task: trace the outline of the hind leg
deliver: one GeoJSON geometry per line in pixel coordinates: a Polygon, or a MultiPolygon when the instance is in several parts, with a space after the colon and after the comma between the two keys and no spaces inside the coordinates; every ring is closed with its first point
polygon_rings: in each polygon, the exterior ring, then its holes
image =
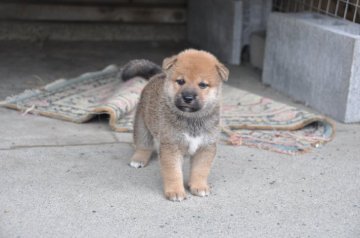
{"type": "Polygon", "coordinates": [[[140,110],[137,110],[135,118],[134,129],[134,141],[136,149],[134,154],[131,159],[130,166],[136,168],[141,168],[147,165],[151,157],[153,150],[154,147],[153,142],[153,138],[150,132],[146,126],[143,119],[142,114],[140,110]]]}

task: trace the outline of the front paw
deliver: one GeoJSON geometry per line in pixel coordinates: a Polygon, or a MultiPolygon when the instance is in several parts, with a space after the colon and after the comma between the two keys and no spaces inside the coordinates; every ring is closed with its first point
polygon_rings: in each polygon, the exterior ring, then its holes
{"type": "Polygon", "coordinates": [[[167,199],[171,201],[175,201],[179,202],[185,200],[186,198],[186,194],[184,189],[179,189],[175,190],[169,190],[165,191],[165,195],[167,199]]]}
{"type": "Polygon", "coordinates": [[[194,184],[193,185],[189,185],[190,189],[190,191],[193,195],[203,197],[208,196],[210,193],[210,189],[208,185],[206,184],[197,184],[199,185],[194,184]]]}
{"type": "Polygon", "coordinates": [[[152,151],[153,150],[143,150],[137,149],[134,154],[130,159],[131,161],[129,165],[134,168],[141,168],[145,167],[148,163],[151,157],[152,151]]]}
{"type": "Polygon", "coordinates": [[[141,168],[145,167],[145,162],[141,161],[131,161],[129,165],[131,166],[129,167],[137,168],[141,168]]]}

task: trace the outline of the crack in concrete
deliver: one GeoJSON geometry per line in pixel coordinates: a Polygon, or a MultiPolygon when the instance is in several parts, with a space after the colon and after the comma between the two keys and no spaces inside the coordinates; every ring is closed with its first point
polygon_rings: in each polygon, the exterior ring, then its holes
{"type": "Polygon", "coordinates": [[[20,149],[35,148],[53,148],[69,147],[84,146],[88,146],[103,145],[122,144],[127,144],[131,145],[132,144],[128,142],[124,142],[116,141],[117,142],[112,142],[94,143],[77,144],[61,145],[26,145],[12,146],[9,148],[0,148],[0,151],[16,150],[20,149]]]}

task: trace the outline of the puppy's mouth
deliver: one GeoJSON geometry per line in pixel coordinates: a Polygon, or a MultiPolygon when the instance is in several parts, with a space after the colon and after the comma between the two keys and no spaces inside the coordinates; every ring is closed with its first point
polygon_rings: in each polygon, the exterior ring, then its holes
{"type": "Polygon", "coordinates": [[[200,110],[201,108],[201,107],[198,101],[196,101],[196,100],[190,103],[188,103],[184,102],[181,98],[177,98],[174,103],[175,105],[180,111],[185,112],[196,112],[200,110]]]}
{"type": "Polygon", "coordinates": [[[184,112],[195,112],[200,110],[200,108],[195,108],[190,106],[180,105],[176,105],[176,107],[180,110],[184,112]]]}

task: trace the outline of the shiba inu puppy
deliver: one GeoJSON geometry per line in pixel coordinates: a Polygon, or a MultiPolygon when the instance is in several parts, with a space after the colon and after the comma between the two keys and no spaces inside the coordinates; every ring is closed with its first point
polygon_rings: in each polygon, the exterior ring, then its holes
{"type": "MultiPolygon", "coordinates": [[[[167,199],[174,201],[181,201],[186,198],[182,170],[182,164],[184,156],[191,156],[191,168],[189,182],[189,187],[191,194],[199,196],[207,196],[210,192],[207,180],[210,172],[211,166],[216,154],[216,144],[219,132],[221,87],[223,82],[227,80],[229,72],[227,68],[218,61],[216,57],[207,52],[192,49],[188,49],[163,61],[162,72],[153,76],[143,90],[139,104],[137,108],[134,126],[134,142],[137,149],[131,159],[130,166],[138,168],[146,166],[154,150],[158,153],[160,162],[164,193],[167,199]]],[[[126,77],[137,76],[132,63],[132,73],[126,77]]],[[[148,66],[146,71],[151,71],[148,66]]]]}

